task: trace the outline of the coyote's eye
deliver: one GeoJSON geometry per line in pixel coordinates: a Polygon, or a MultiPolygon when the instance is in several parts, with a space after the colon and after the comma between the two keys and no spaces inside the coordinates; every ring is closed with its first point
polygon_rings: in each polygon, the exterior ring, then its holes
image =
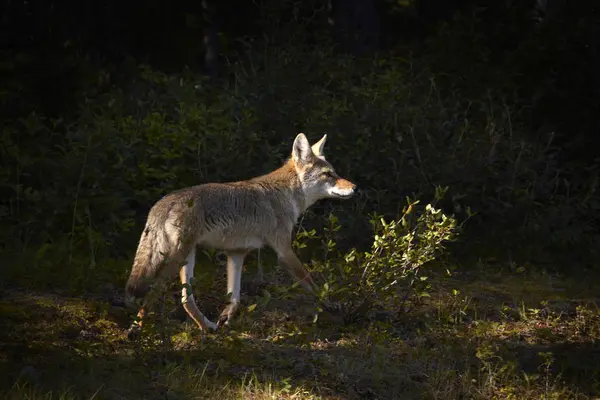
{"type": "Polygon", "coordinates": [[[327,178],[331,178],[333,177],[333,173],[331,171],[327,170],[322,172],[322,176],[326,177],[327,178]]]}

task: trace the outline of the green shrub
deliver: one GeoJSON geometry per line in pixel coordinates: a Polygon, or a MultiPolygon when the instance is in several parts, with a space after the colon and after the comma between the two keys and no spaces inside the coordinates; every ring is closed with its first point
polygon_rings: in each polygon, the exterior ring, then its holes
{"type": "Polygon", "coordinates": [[[458,228],[455,218],[447,215],[435,206],[443,197],[448,188],[438,188],[434,202],[421,207],[418,200],[407,199],[407,203],[398,219],[387,221],[379,215],[373,215],[370,221],[374,232],[373,242],[370,251],[361,251],[354,248],[344,253],[337,249],[332,234],[341,228],[335,215],[329,214],[324,235],[320,236],[314,230],[299,232],[294,243],[297,249],[306,249],[310,240],[319,240],[324,254],[317,260],[313,257],[312,270],[322,276],[325,282],[318,296],[327,303],[341,305],[347,317],[355,317],[359,314],[370,311],[377,307],[396,313],[406,311],[422,297],[429,296],[430,286],[428,282],[427,269],[436,259],[444,254],[444,244],[456,238],[458,228]]]}

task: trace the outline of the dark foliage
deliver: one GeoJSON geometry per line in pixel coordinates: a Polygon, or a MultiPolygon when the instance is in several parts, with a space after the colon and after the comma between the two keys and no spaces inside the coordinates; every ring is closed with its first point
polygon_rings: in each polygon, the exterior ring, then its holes
{"type": "MultiPolygon", "coordinates": [[[[573,266],[591,266],[598,249],[598,147],[600,11],[595,3],[556,1],[371,1],[335,2],[309,1],[215,2],[185,1],[172,3],[154,1],[23,2],[5,1],[0,23],[2,46],[0,105],[2,110],[0,214],[0,244],[13,264],[28,265],[6,276],[32,278],[41,284],[66,283],[59,271],[69,268],[73,288],[88,284],[90,275],[122,278],[125,273],[110,260],[130,258],[149,206],[168,190],[211,180],[241,179],[270,170],[286,157],[292,136],[303,130],[313,139],[325,132],[331,134],[330,157],[363,188],[362,197],[351,204],[326,204],[316,208],[317,215],[336,207],[343,228],[338,239],[342,247],[367,246],[371,243],[367,213],[373,211],[395,217],[408,194],[431,196],[436,185],[451,186],[445,210],[463,216],[467,205],[478,213],[453,251],[475,257],[490,256],[535,260],[566,272],[573,266]],[[219,52],[218,63],[206,62],[206,51],[219,52]]],[[[307,223],[320,224],[323,218],[314,218],[307,223]]]]}

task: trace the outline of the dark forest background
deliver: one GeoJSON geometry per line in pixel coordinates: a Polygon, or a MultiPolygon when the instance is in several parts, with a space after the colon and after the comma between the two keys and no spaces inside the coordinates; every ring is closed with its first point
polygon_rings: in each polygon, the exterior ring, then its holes
{"type": "MultiPolygon", "coordinates": [[[[598,181],[600,169],[600,6],[594,1],[538,0],[420,0],[93,1],[2,0],[0,18],[0,397],[19,399],[77,398],[418,399],[460,398],[489,399],[589,399],[600,394],[600,310],[597,305],[600,246],[598,181]],[[326,154],[340,175],[356,182],[361,192],[349,201],[321,201],[303,216],[294,245],[304,263],[342,299],[338,313],[317,309],[317,302],[294,289],[267,250],[247,258],[240,314],[231,331],[202,335],[193,326],[176,324],[162,302],[139,342],[127,342],[125,332],[134,317],[122,304],[123,289],[147,213],[154,202],[172,190],[212,181],[242,180],[273,170],[289,156],[295,134],[305,132],[312,143],[328,133],[326,154]],[[405,219],[407,198],[423,200],[417,211],[429,219],[417,240],[410,239],[417,229],[403,226],[422,219],[405,219]],[[381,215],[400,228],[372,232],[381,215]],[[457,218],[457,239],[446,243],[453,220],[457,218]],[[265,266],[266,282],[256,282],[257,265],[265,266]],[[430,202],[444,212],[426,211],[430,202]]],[[[195,289],[199,306],[213,320],[224,304],[225,273],[214,253],[199,253],[195,289]]]]}
{"type": "Polygon", "coordinates": [[[321,205],[314,211],[336,208],[344,228],[341,240],[348,245],[370,244],[367,213],[374,211],[394,217],[406,195],[429,196],[437,185],[450,187],[445,209],[463,216],[468,205],[476,212],[456,250],[471,256],[515,257],[563,272],[594,267],[598,248],[598,171],[600,10],[593,2],[456,0],[374,1],[185,1],[170,3],[152,0],[143,2],[4,1],[2,13],[1,111],[3,121],[0,211],[2,222],[0,241],[6,260],[19,265],[16,276],[31,275],[44,282],[64,271],[65,263],[74,266],[70,282],[89,274],[92,266],[132,256],[143,221],[152,203],[169,190],[206,181],[242,179],[273,169],[288,155],[293,135],[303,130],[311,141],[329,133],[328,155],[339,170],[362,187],[360,200],[321,205]]]}

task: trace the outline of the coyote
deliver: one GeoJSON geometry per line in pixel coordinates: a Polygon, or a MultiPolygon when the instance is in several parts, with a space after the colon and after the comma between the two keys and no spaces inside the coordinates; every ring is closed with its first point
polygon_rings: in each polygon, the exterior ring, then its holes
{"type": "Polygon", "coordinates": [[[304,133],[299,133],[294,140],[291,156],[280,168],[268,174],[243,181],[223,183],[208,183],[178,190],[163,197],[150,210],[145,227],[141,236],[126,289],[127,304],[132,304],[135,299],[142,299],[142,305],[138,313],[139,322],[132,325],[130,335],[140,328],[149,300],[145,298],[153,280],[171,280],[179,273],[182,285],[181,301],[185,310],[202,331],[213,330],[229,324],[240,303],[240,289],[243,260],[249,252],[267,245],[275,250],[279,262],[308,291],[314,294],[316,287],[310,275],[293,251],[291,246],[293,229],[300,215],[318,200],[326,198],[348,199],[355,193],[356,185],[338,175],[322,153],[327,134],[311,147],[304,133]],[[196,245],[222,250],[227,254],[227,292],[231,299],[220,315],[216,324],[209,320],[197,307],[190,284],[194,271],[196,245]]]}

